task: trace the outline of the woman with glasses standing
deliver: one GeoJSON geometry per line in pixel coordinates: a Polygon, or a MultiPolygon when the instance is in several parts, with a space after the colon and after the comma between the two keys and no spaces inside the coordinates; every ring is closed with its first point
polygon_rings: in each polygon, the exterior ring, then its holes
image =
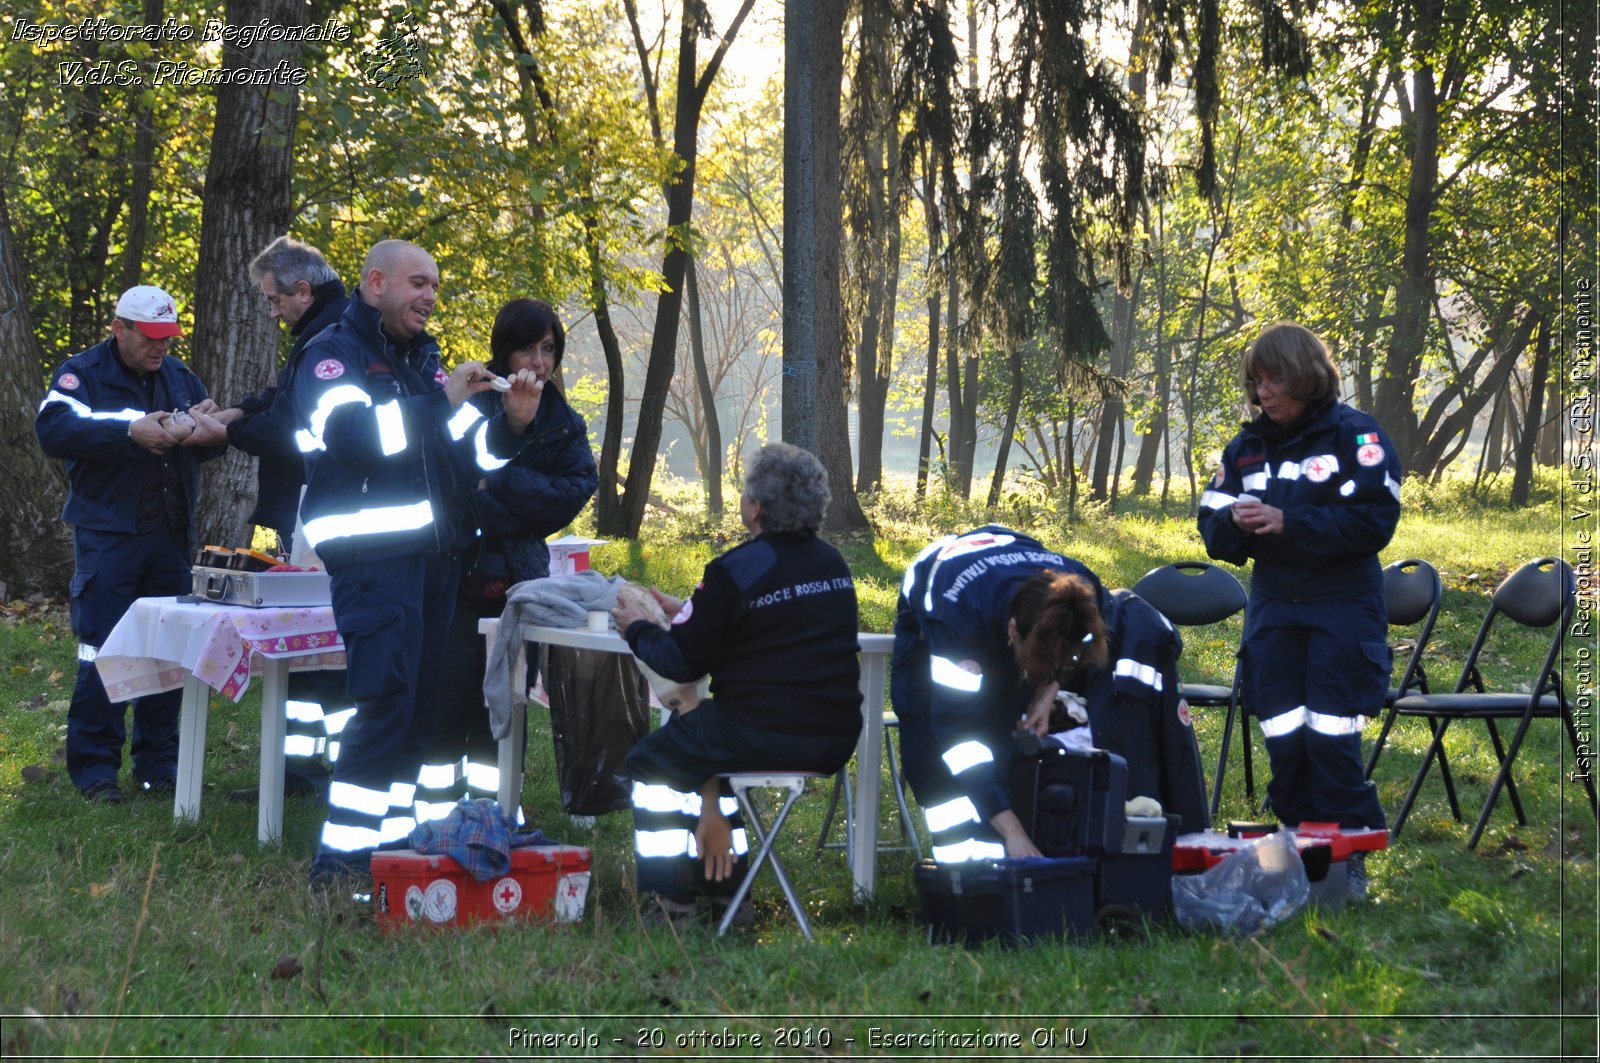
{"type": "MultiPolygon", "coordinates": [[[[1391,539],[1400,515],[1400,465],[1392,443],[1372,417],[1338,401],[1340,374],[1321,339],[1299,324],[1281,323],[1267,326],[1245,354],[1241,375],[1247,399],[1262,412],[1234,437],[1201,501],[1198,522],[1210,557],[1236,564],[1254,561],[1243,646],[1243,698],[1264,732],[1273,774],[1268,799],[1281,823],[1337,822],[1343,827],[1385,827],[1385,818],[1374,786],[1365,780],[1360,748],[1360,725],[1381,710],[1392,667],[1379,552],[1391,539]]],[[[1365,894],[1364,870],[1350,862],[1351,893],[1365,894]]]]}
{"type": "Polygon", "coordinates": [[[1181,831],[1203,830],[1207,823],[1198,753],[1186,706],[1179,700],[1176,667],[1182,641],[1161,615],[1131,592],[1108,592],[1089,568],[1012,529],[991,525],[936,541],[921,552],[905,573],[898,602],[890,695],[900,726],[905,774],[922,806],[938,863],[1037,856],[1041,853],[1011,806],[1007,783],[1014,735],[1019,729],[1039,736],[1067,729],[1075,717],[1086,717],[1088,744],[1118,754],[1127,760],[1127,797],[1150,796],[1183,819],[1181,831]]]}

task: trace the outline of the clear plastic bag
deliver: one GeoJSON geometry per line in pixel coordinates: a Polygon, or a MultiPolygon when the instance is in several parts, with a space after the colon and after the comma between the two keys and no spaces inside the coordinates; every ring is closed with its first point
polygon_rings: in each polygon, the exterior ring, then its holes
{"type": "Polygon", "coordinates": [[[597,815],[631,808],[631,782],[624,774],[623,763],[636,742],[650,729],[648,686],[628,655],[547,645],[543,649],[544,683],[548,699],[557,772],[564,810],[573,815],[597,815]]]}
{"type": "Polygon", "coordinates": [[[1277,925],[1305,905],[1311,892],[1307,875],[1289,832],[1278,832],[1258,839],[1228,855],[1220,863],[1200,874],[1173,877],[1173,904],[1175,916],[1181,925],[1192,930],[1213,930],[1246,937],[1277,925]]]}

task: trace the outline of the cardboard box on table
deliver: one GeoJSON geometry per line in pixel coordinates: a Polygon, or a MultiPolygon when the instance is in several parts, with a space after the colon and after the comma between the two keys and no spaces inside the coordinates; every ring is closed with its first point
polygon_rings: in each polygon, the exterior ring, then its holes
{"type": "Polygon", "coordinates": [[[554,576],[572,575],[590,568],[590,547],[603,544],[609,541],[573,535],[568,535],[547,542],[550,553],[549,575],[554,576]]]}

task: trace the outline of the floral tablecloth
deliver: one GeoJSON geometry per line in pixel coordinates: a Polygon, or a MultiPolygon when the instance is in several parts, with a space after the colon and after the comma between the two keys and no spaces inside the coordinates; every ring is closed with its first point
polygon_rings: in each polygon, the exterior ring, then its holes
{"type": "Polygon", "coordinates": [[[290,671],[345,667],[344,651],[329,606],[261,608],[185,602],[167,597],[136,600],[100,649],[95,663],[113,703],[179,687],[188,673],[236,702],[243,696],[252,675],[260,674],[262,658],[288,658],[290,671]]]}

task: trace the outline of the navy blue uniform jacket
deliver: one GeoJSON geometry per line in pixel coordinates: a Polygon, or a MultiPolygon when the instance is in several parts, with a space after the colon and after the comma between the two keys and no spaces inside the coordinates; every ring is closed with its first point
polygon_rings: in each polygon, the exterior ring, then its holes
{"type": "MultiPolygon", "coordinates": [[[[477,571],[488,579],[503,576],[509,584],[549,575],[549,551],[544,539],[573,521],[597,490],[598,476],[584,418],[574,410],[557,387],[547,382],[536,416],[524,433],[527,443],[510,465],[485,477],[485,484],[474,492],[473,501],[482,533],[482,552],[478,561],[477,571]]],[[[483,393],[470,399],[487,417],[499,410],[499,394],[483,393]]]]}
{"type": "MultiPolygon", "coordinates": [[[[145,392],[136,377],[119,361],[114,337],[66,360],[53,375],[51,387],[39,408],[34,426],[44,453],[65,461],[70,491],[61,516],[76,528],[133,534],[144,480],[137,470],[142,463],[160,461],[129,437],[129,425],[149,412],[145,392]]],[[[167,356],[157,372],[154,409],[185,410],[209,397],[199,378],[177,357],[167,356]]],[[[175,447],[170,450],[185,490],[191,536],[198,497],[198,464],[221,453],[222,447],[175,447]]]]}
{"type": "Polygon", "coordinates": [[[333,281],[318,287],[314,301],[290,331],[295,339],[273,386],[238,403],[245,415],[228,426],[229,442],[241,451],[259,457],[257,501],[248,521],[281,532],[291,532],[295,526],[301,487],[305,484],[304,459],[293,437],[297,428],[291,384],[303,351],[313,337],[340,320],[349,301],[341,282],[333,281]]]}
{"type": "Polygon", "coordinates": [[[765,732],[856,737],[861,726],[856,593],[849,567],[835,547],[814,535],[765,533],[716,557],[706,567],[700,585],[667,630],[639,619],[623,634],[637,657],[668,679],[689,682],[710,673],[712,697],[724,717],[765,732]]]}
{"type": "Polygon", "coordinates": [[[449,376],[441,366],[438,345],[425,331],[403,344],[392,343],[381,330],[379,312],[356,293],[338,324],[322,331],[308,343],[293,383],[298,445],[307,458],[308,484],[301,515],[307,541],[331,568],[347,563],[380,561],[402,556],[466,553],[475,543],[475,530],[468,519],[471,493],[477,479],[508,464],[525,442],[501,412],[487,418],[470,401],[453,410],[443,387],[449,376]]]}
{"type": "Polygon", "coordinates": [[[1372,417],[1345,404],[1335,403],[1311,415],[1285,433],[1263,415],[1245,425],[1225,449],[1221,465],[1201,499],[1198,522],[1209,556],[1238,565],[1253,558],[1252,592],[1297,601],[1349,600],[1382,593],[1382,577],[1378,554],[1390,541],[1399,519],[1401,469],[1393,445],[1372,417]],[[1284,511],[1283,533],[1258,536],[1233,524],[1231,506],[1242,494],[1251,494],[1284,511]]]}

